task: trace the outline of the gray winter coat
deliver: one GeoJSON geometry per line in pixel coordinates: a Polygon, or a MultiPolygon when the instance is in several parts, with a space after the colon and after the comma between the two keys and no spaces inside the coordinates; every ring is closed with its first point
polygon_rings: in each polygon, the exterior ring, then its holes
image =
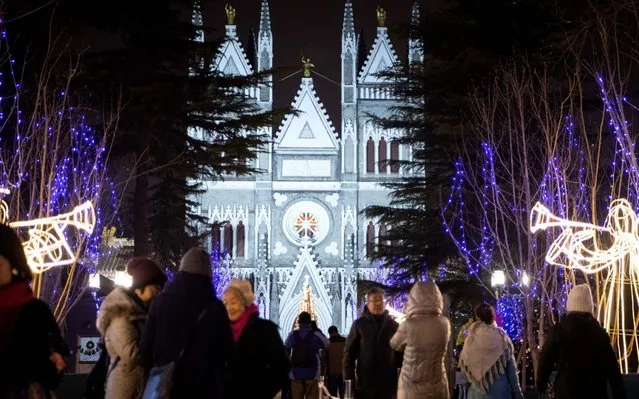
{"type": "Polygon", "coordinates": [[[139,344],[142,332],[147,316],[147,311],[141,302],[135,299],[134,294],[128,292],[121,288],[116,288],[105,298],[100,308],[97,320],[97,328],[102,335],[110,358],[109,372],[105,389],[105,399],[136,399],[141,397],[145,387],[146,379],[145,370],[141,356],[139,344]]]}
{"type": "Polygon", "coordinates": [[[442,296],[436,284],[432,282],[418,282],[411,289],[405,309],[407,319],[402,323],[390,342],[393,349],[404,352],[404,358],[398,385],[398,399],[448,399],[450,394],[444,360],[451,332],[449,320],[442,315],[443,307],[443,301],[442,296]]]}

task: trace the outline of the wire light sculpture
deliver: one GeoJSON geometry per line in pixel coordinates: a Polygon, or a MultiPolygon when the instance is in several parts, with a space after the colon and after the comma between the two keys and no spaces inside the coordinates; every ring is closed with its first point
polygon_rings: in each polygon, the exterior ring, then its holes
{"type": "MultiPolygon", "coordinates": [[[[80,231],[84,231],[88,234],[92,234],[96,223],[95,210],[92,203],[88,201],[76,207],[70,212],[54,216],[25,221],[8,222],[9,218],[8,205],[0,196],[0,222],[5,223],[15,229],[27,228],[29,239],[23,243],[27,261],[33,272],[41,273],[53,267],[68,266],[74,264],[77,260],[77,256],[65,234],[67,228],[72,227],[80,231]]],[[[0,191],[3,196],[10,193],[6,188],[0,191]]]]}
{"type": "Polygon", "coordinates": [[[629,373],[629,361],[632,357],[636,366],[639,349],[638,331],[639,325],[639,219],[629,202],[624,199],[618,199],[611,202],[608,215],[603,226],[564,219],[555,215],[540,202],[533,207],[530,217],[530,229],[532,233],[558,227],[562,232],[549,247],[545,259],[550,264],[560,266],[571,270],[575,269],[587,274],[602,272],[606,275],[598,300],[597,317],[610,335],[623,373],[629,373]],[[609,243],[602,246],[602,241],[609,243]],[[630,295],[625,293],[629,289],[630,295]]]}

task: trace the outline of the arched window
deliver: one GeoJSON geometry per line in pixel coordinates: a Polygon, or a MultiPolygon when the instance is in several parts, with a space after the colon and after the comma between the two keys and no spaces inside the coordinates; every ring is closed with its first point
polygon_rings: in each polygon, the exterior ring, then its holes
{"type": "Polygon", "coordinates": [[[366,253],[367,257],[372,257],[373,254],[375,249],[375,227],[372,221],[368,224],[367,228],[366,239],[366,253]]]}
{"type": "MultiPolygon", "coordinates": [[[[392,140],[390,144],[390,157],[391,161],[398,161],[399,159],[399,142],[396,140],[392,140]]],[[[399,173],[400,168],[399,166],[396,162],[392,162],[390,166],[391,173],[399,173]]]]}
{"type": "Polygon", "coordinates": [[[387,226],[383,224],[381,226],[380,224],[378,238],[379,243],[387,244],[386,235],[387,237],[387,226]]]}
{"type": "Polygon", "coordinates": [[[375,145],[374,140],[370,136],[367,142],[366,161],[366,172],[369,173],[375,173],[375,145]]]}
{"type": "Polygon", "coordinates": [[[236,230],[237,238],[236,243],[237,247],[236,252],[236,257],[241,258],[245,257],[245,227],[241,220],[237,226],[237,232],[236,230]]]}
{"type": "Polygon", "coordinates": [[[220,251],[221,247],[221,241],[220,226],[218,221],[214,221],[211,234],[211,246],[212,252],[219,251],[220,251]]]}
{"type": "Polygon", "coordinates": [[[228,253],[231,257],[233,254],[233,226],[229,223],[227,223],[224,228],[224,255],[225,257],[228,253]]]}
{"type": "Polygon", "coordinates": [[[379,174],[383,174],[387,173],[387,143],[385,139],[381,138],[379,142],[378,150],[379,170],[379,174]]]}

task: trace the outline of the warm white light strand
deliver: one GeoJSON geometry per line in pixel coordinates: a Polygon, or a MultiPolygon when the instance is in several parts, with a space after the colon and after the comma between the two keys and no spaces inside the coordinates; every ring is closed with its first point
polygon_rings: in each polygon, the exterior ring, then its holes
{"type": "Polygon", "coordinates": [[[530,228],[533,233],[551,228],[559,228],[563,231],[554,241],[549,248],[545,258],[548,263],[570,269],[576,269],[588,274],[603,272],[607,273],[598,302],[598,317],[603,326],[610,335],[619,355],[622,372],[629,373],[629,359],[632,354],[636,357],[639,352],[639,342],[637,329],[639,328],[639,311],[637,307],[639,303],[639,218],[628,201],[624,199],[618,199],[611,203],[608,216],[603,227],[588,223],[572,221],[558,217],[539,202],[534,206],[530,216],[530,228]],[[630,303],[626,303],[624,288],[629,285],[631,290],[630,303]],[[632,326],[627,326],[626,313],[629,309],[632,316],[632,326]],[[606,248],[602,247],[602,239],[610,243],[606,248]],[[625,308],[630,304],[630,309],[625,308]]]}
{"type": "MultiPolygon", "coordinates": [[[[29,240],[23,243],[28,264],[35,273],[41,273],[53,267],[66,266],[71,265],[76,262],[77,258],[65,236],[65,230],[70,227],[92,234],[96,223],[95,211],[92,203],[88,201],[74,208],[71,212],[55,216],[25,221],[10,222],[9,226],[16,229],[28,228],[29,240]]],[[[8,207],[5,201],[0,200],[0,222],[8,222],[8,207]]],[[[3,190],[0,194],[8,194],[8,190],[3,190]]]]}

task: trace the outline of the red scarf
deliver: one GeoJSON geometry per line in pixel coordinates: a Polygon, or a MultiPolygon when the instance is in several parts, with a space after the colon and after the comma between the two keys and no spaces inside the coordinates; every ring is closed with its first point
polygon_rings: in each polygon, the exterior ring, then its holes
{"type": "Polygon", "coordinates": [[[5,287],[0,289],[0,354],[4,351],[9,344],[14,332],[14,328],[22,306],[34,299],[33,293],[31,288],[27,282],[12,283],[5,287]]]}
{"type": "Polygon", "coordinates": [[[238,320],[231,323],[231,328],[234,340],[236,343],[239,339],[243,331],[249,320],[252,315],[258,313],[258,307],[254,304],[250,304],[245,310],[238,320]]]}

